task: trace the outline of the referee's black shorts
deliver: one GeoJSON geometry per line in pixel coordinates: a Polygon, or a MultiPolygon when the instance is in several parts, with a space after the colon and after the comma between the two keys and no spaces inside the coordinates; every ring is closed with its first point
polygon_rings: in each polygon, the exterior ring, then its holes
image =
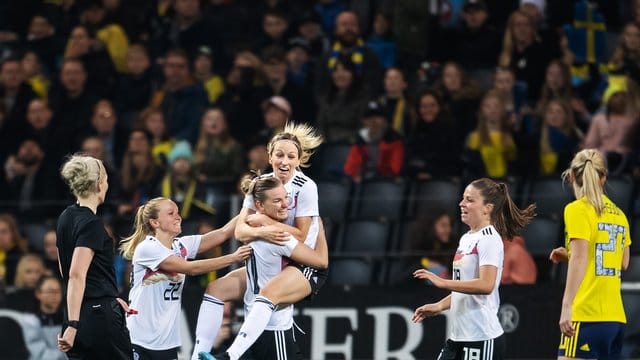
{"type": "Polygon", "coordinates": [[[252,346],[251,351],[252,358],[258,360],[302,360],[302,354],[295,340],[293,327],[287,330],[280,330],[276,331],[272,330],[265,330],[252,346]]]}
{"type": "MultiPolygon", "coordinates": [[[[124,359],[128,360],[133,358],[133,352],[128,329],[127,330],[124,310],[115,298],[101,298],[99,299],[87,299],[83,300],[80,315],[80,323],[76,335],[73,348],[67,352],[67,357],[72,360],[89,359],[119,360],[124,359]]],[[[65,327],[62,330],[64,333],[65,327]]]]}

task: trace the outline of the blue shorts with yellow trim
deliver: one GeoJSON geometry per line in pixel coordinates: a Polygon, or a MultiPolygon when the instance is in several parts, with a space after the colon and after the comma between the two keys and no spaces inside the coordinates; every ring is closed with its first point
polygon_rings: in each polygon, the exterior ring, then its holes
{"type": "Polygon", "coordinates": [[[621,353],[624,336],[625,324],[617,322],[573,322],[573,325],[576,330],[575,335],[571,337],[561,335],[560,345],[558,351],[558,356],[573,358],[608,360],[621,359],[621,353]]]}

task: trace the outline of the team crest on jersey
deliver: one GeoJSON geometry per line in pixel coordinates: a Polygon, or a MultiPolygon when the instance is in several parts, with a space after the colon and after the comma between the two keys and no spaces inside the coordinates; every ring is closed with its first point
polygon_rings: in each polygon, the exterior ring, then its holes
{"type": "Polygon", "coordinates": [[[462,260],[463,260],[464,256],[476,254],[477,255],[478,254],[477,245],[478,244],[473,244],[473,246],[470,246],[465,249],[459,249],[457,250],[455,255],[454,256],[453,265],[459,264],[462,260]]]}
{"type": "Polygon", "coordinates": [[[289,202],[288,210],[292,210],[296,209],[298,200],[299,192],[299,190],[295,190],[288,194],[288,204],[289,202]]]}
{"type": "Polygon", "coordinates": [[[187,255],[187,250],[183,245],[182,243],[178,242],[179,250],[179,252],[180,256],[184,259],[186,259],[187,255]]]}
{"type": "Polygon", "coordinates": [[[150,269],[146,269],[145,275],[143,276],[142,285],[150,285],[159,282],[163,281],[174,282],[180,282],[184,276],[175,272],[168,272],[161,270],[153,271],[150,269]]]}

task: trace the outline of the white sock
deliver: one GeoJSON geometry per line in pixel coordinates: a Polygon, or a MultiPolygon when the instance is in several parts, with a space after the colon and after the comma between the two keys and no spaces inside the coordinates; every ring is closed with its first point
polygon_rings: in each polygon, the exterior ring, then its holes
{"type": "Polygon", "coordinates": [[[196,335],[196,339],[191,360],[197,360],[199,351],[210,353],[223,321],[224,311],[224,302],[210,295],[205,294],[199,310],[195,334],[196,335]]]}
{"type": "Polygon", "coordinates": [[[275,305],[268,299],[262,296],[257,296],[252,306],[250,311],[245,318],[244,322],[232,344],[227,350],[232,360],[238,359],[241,356],[249,349],[264,331],[275,309],[275,305]]]}

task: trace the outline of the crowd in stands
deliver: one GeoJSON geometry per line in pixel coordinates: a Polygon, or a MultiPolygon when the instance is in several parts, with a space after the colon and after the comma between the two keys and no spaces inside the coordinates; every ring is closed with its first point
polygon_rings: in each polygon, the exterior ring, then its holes
{"type": "MultiPolygon", "coordinates": [[[[132,217],[139,205],[156,196],[171,198],[180,208],[185,234],[223,224],[230,216],[229,194],[237,193],[238,180],[249,171],[269,169],[265,143],[289,121],[310,123],[318,128],[326,140],[308,173],[313,177],[357,184],[386,177],[412,183],[454,178],[459,184],[483,176],[510,181],[516,191],[533,178],[558,177],[579,148],[596,148],[606,155],[610,176],[640,179],[640,1],[439,0],[25,0],[0,3],[0,224],[0,305],[36,314],[44,330],[60,323],[60,287],[55,246],[55,218],[72,199],[57,173],[66,155],[80,151],[104,161],[111,186],[100,212],[115,241],[131,232],[132,217]],[[329,147],[346,149],[341,156],[326,159],[329,147]]],[[[401,264],[399,268],[421,266],[445,275],[458,228],[455,207],[441,212],[411,213],[410,236],[394,250],[433,253],[401,264]]],[[[535,264],[526,252],[527,239],[518,238],[506,248],[505,283],[536,282],[535,264]]],[[[117,263],[121,289],[126,290],[125,261],[117,263]]],[[[398,280],[407,272],[389,271],[389,278],[398,280]]]]}

